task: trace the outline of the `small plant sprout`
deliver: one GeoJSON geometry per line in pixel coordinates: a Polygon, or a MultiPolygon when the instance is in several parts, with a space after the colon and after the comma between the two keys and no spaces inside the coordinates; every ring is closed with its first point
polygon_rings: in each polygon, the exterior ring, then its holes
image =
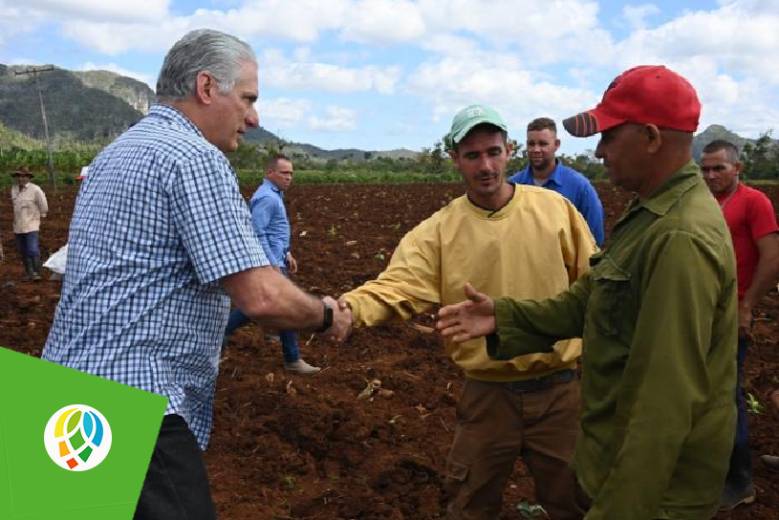
{"type": "Polygon", "coordinates": [[[761,414],[763,410],[763,406],[755,396],[751,393],[747,393],[745,399],[747,407],[748,412],[754,414],[761,414]]]}

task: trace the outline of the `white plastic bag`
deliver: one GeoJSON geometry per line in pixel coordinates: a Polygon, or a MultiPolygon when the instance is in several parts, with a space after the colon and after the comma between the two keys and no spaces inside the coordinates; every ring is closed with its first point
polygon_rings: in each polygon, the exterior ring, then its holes
{"type": "Polygon", "coordinates": [[[61,275],[65,273],[67,258],[67,253],[68,245],[66,244],[48,258],[48,260],[42,265],[53,272],[61,275]]]}

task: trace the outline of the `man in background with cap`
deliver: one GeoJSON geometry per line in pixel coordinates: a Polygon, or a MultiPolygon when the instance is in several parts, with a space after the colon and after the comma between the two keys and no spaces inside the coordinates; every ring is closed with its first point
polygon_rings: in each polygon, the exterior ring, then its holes
{"type": "MultiPolygon", "coordinates": [[[[465,195],[457,198],[406,234],[396,249],[387,268],[375,279],[339,298],[352,308],[354,326],[372,326],[394,320],[405,320],[438,304],[452,304],[460,299],[463,284],[470,280],[489,295],[522,298],[544,298],[560,293],[584,273],[596,247],[585,220],[571,203],[557,193],[533,186],[515,186],[506,181],[505,172],[511,149],[507,141],[507,128],[500,115],[488,106],[471,105],[458,113],[444,142],[467,187],[465,195]]],[[[554,519],[580,519],[583,513],[574,500],[575,480],[569,464],[575,443],[580,406],[576,362],[581,352],[580,340],[559,341],[552,352],[499,361],[488,359],[482,338],[459,345],[449,342],[445,345],[447,352],[467,377],[459,402],[454,441],[447,462],[446,473],[449,497],[448,519],[496,519],[501,511],[503,489],[514,468],[515,460],[521,455],[535,481],[536,498],[554,519]]]]}
{"type": "Polygon", "coordinates": [[[574,465],[585,503],[591,502],[586,519],[709,519],[717,509],[732,447],[735,425],[734,387],[736,382],[735,351],[737,324],[735,262],[729,231],[690,154],[701,107],[693,87],[681,76],[661,66],[641,66],[626,71],[612,82],[598,107],[564,121],[565,128],[576,137],[602,133],[595,155],[602,159],[611,181],[637,195],[616,225],[603,251],[591,257],[591,271],[557,297],[540,301],[496,300],[467,286],[467,301],[440,310],[438,327],[444,336],[458,342],[488,334],[487,347],[493,359],[510,359],[533,352],[549,352],[553,343],[563,338],[583,336],[581,437],[577,443],[574,465]]]}
{"type": "Polygon", "coordinates": [[[730,460],[730,465],[720,504],[722,510],[731,510],[741,504],[747,504],[755,501],[755,491],[752,480],[752,467],[747,412],[742,386],[745,357],[750,343],[754,306],[775,286],[779,277],[779,228],[770,199],[763,193],[740,182],[741,165],[737,146],[725,140],[714,140],[703,148],[700,164],[704,179],[721,208],[732,237],[737,266],[739,317],[739,329],[737,349],[737,377],[738,385],[736,389],[737,419],[736,436],[730,460]]]}
{"type": "Polygon", "coordinates": [[[46,196],[41,188],[31,182],[32,174],[26,167],[20,167],[11,174],[17,182],[11,189],[11,196],[14,213],[13,229],[18,250],[23,262],[27,278],[31,280],[41,280],[41,267],[39,241],[40,220],[48,214],[48,206],[46,196]]]}
{"type": "Polygon", "coordinates": [[[595,189],[588,179],[579,172],[561,163],[555,156],[560,144],[555,121],[547,117],[539,117],[527,124],[526,149],[529,162],[527,166],[509,178],[509,182],[519,184],[540,186],[558,192],[572,202],[584,217],[588,224],[597,244],[601,246],[604,240],[604,224],[603,207],[595,189]]]}

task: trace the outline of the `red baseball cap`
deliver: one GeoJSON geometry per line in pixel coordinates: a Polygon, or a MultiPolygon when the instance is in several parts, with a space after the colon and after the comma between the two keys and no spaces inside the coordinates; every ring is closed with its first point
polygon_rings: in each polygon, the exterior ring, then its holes
{"type": "Polygon", "coordinates": [[[572,135],[578,137],[587,137],[625,123],[635,123],[654,124],[661,128],[690,132],[694,132],[698,126],[701,106],[695,90],[685,78],[661,65],[642,65],[627,70],[614,79],[606,90],[600,103],[593,109],[578,114],[563,121],[564,128],[572,135]]]}

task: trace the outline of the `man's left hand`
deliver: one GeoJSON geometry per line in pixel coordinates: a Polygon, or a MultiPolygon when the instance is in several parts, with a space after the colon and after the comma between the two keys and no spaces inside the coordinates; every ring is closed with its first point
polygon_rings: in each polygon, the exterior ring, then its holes
{"type": "Polygon", "coordinates": [[[752,335],[753,314],[751,305],[746,304],[742,301],[739,305],[738,311],[739,323],[739,337],[743,337],[751,339],[752,335]]]}
{"type": "Polygon", "coordinates": [[[296,260],[290,252],[289,251],[286,255],[287,269],[290,274],[294,274],[297,272],[298,268],[297,262],[296,260]]]}

